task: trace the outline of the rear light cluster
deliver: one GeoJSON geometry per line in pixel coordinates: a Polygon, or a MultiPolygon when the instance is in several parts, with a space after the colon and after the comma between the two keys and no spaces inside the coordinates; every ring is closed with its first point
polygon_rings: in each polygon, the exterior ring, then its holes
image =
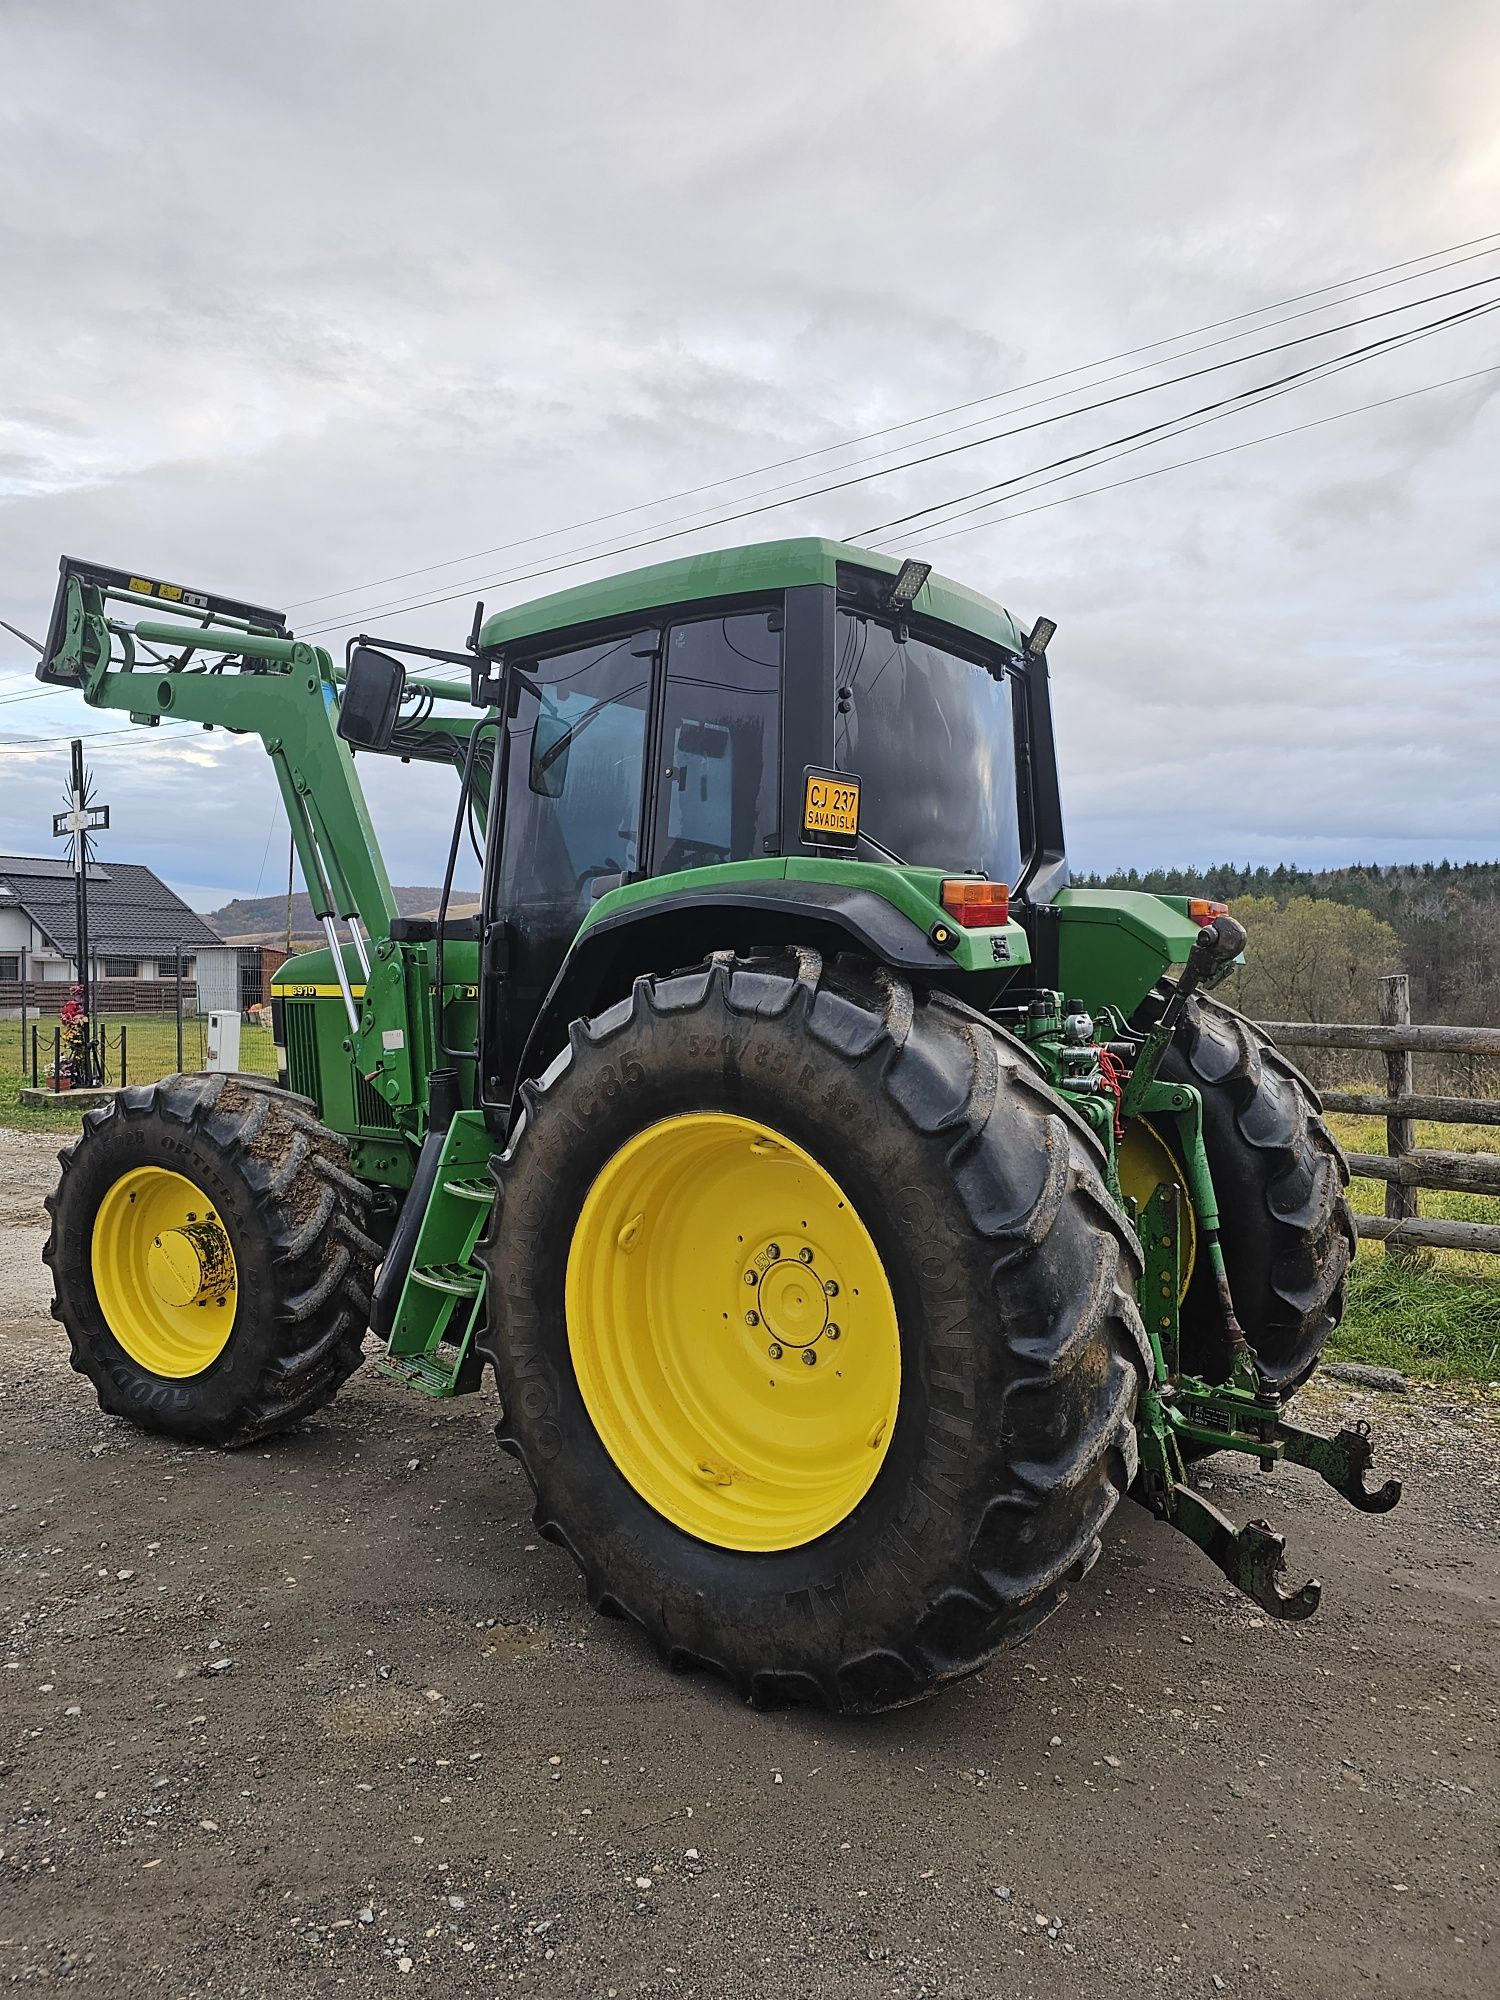
{"type": "Polygon", "coordinates": [[[950,878],[943,881],[941,888],[941,905],[956,924],[965,929],[1003,927],[1009,922],[1010,889],[1008,884],[970,878],[950,878]]]}
{"type": "Polygon", "coordinates": [[[1218,916],[1229,914],[1229,906],[1227,902],[1197,898],[1191,898],[1188,903],[1188,912],[1190,919],[1200,926],[1210,925],[1218,916]]]}

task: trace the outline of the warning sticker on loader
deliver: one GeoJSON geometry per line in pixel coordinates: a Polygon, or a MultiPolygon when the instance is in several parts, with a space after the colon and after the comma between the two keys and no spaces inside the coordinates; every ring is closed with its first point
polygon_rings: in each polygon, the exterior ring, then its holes
{"type": "Polygon", "coordinates": [[[859,829],[860,779],[852,774],[806,769],[802,829],[804,840],[852,845],[857,838],[859,829]]]}

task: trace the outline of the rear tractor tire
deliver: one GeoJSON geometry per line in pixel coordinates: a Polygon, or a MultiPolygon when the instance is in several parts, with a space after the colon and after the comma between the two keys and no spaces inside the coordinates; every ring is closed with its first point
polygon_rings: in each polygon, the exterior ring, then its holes
{"type": "Polygon", "coordinates": [[[494,1170],[499,1199],[484,1253],[492,1318],[483,1343],[506,1411],[499,1434],[532,1479],[539,1532],[571,1551],[595,1607],[633,1618],[671,1666],[716,1669],[756,1703],[801,1700],[861,1713],[909,1702],[972,1671],[1041,1622],[1098,1557],[1102,1528],[1137,1470],[1133,1417],[1148,1354],[1133,1295],[1135,1240],[1105,1191],[1093,1142],[1018,1046],[973,1011],[867,964],[803,951],[746,960],[720,954],[698,970],[638,980],[630,997],[571,1030],[569,1048],[521,1094],[525,1112],[494,1170]]]}
{"type": "Polygon", "coordinates": [[[241,1076],[177,1076],[121,1091],[109,1105],[87,1113],[81,1138],[60,1155],[62,1177],[46,1204],[53,1224],[43,1255],[55,1279],[53,1313],[69,1334],[73,1366],[94,1383],[101,1408],[153,1431],[224,1446],[242,1446],[288,1428],[328,1402],[360,1362],[374,1266],[381,1252],[366,1230],[367,1192],[347,1168],[347,1147],[289,1094],[241,1076]]]}
{"type": "MultiPolygon", "coordinates": [[[[1205,1148],[1221,1215],[1221,1244],[1236,1311],[1264,1379],[1282,1395],[1290,1395],[1313,1374],[1325,1343],[1340,1321],[1357,1236],[1347,1198],[1348,1164],[1324,1121],[1315,1090],[1257,1026],[1220,1002],[1200,997],[1188,1002],[1160,1072],[1164,1079],[1193,1085],[1202,1094],[1205,1148]]],[[[1192,1372],[1221,1380],[1228,1368],[1220,1308],[1208,1263],[1200,1258],[1181,1308],[1182,1364],[1192,1372]]]]}

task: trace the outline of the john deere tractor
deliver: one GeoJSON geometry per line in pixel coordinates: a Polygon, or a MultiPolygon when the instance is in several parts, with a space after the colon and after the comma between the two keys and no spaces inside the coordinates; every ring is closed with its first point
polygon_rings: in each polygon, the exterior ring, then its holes
{"type": "Polygon", "coordinates": [[[1191,1462],[1213,1450],[1310,1467],[1362,1509],[1393,1506],[1397,1484],[1367,1491],[1368,1434],[1316,1435],[1286,1414],[1341,1312],[1353,1241],[1343,1161],[1307,1084],[1253,1025],[1211,997],[1246,940],[1222,904],[1069,887],[1049,703],[1046,619],[1024,629],[1004,609],[917,564],[809,538],[722,551],[607,578],[476,620],[463,650],[355,639],[340,666],[268,609],[66,558],[39,675],[149,728],[168,721],[259,734],[272,761],[326,948],[286,963],[273,991],[281,1076],[169,1076],[89,1113],[49,1204],[56,1313],[104,1408],[175,1436],[237,1446],[285,1429],[332,1399],[374,1333],[388,1370],[431,1397],[473,1391],[491,1368],[503,1412],[498,1434],[534,1486],[538,1530],[573,1555],[592,1605],[634,1620],[672,1666],[719,1669],[746,1697],[877,1711],[967,1674],[1048,1616],[1095,1561],[1113,1508],[1128,1494],[1186,1533],[1269,1614],[1298,1619],[1316,1608],[1318,1584],[1283,1587],[1284,1543],[1263,1521],[1237,1528],[1189,1483],[1191,1462]],[[442,908],[431,922],[399,917],[356,774],[356,752],[450,764],[459,790],[442,908]],[[470,836],[484,857],[480,915],[448,916],[456,858],[470,836]]]}

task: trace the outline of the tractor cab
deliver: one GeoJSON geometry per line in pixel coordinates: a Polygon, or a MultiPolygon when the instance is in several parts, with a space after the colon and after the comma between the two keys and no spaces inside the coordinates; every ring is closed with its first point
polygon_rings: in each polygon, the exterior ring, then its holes
{"type": "MultiPolygon", "coordinates": [[[[829,861],[985,880],[1014,894],[1049,893],[1065,883],[1044,660],[1007,612],[913,564],[816,538],[688,558],[582,586],[493,616],[480,630],[481,689],[503,719],[503,753],[496,759],[484,898],[488,961],[499,977],[485,1009],[484,1099],[508,1104],[518,1068],[559,980],[575,989],[598,939],[673,899],[686,927],[672,948],[686,950],[706,920],[681,898],[754,896],[762,927],[781,901],[780,939],[798,889],[829,861]]],[[[1027,961],[1024,939],[1006,937],[988,962],[1011,971],[1027,961]]],[[[844,906],[812,929],[833,942],[858,911],[844,906]]],[[[670,922],[653,926],[650,951],[660,953],[670,922]]],[[[924,954],[943,970],[943,955],[924,937],[924,954]]],[[[1008,915],[983,928],[1008,933],[1008,915]]]]}

